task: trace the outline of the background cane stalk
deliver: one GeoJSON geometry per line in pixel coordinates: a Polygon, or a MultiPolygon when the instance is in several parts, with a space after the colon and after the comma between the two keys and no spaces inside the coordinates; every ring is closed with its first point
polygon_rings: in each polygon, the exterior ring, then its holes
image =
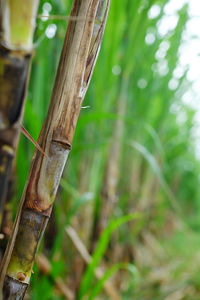
{"type": "Polygon", "coordinates": [[[23,0],[16,0],[2,0],[0,3],[0,23],[0,76],[0,191],[0,227],[1,225],[4,205],[8,184],[9,177],[11,172],[12,163],[15,152],[17,146],[20,129],[20,123],[23,113],[25,95],[29,72],[30,60],[33,48],[33,36],[35,28],[35,22],[39,1],[40,0],[27,0],[25,6],[23,0]]]}
{"type": "Polygon", "coordinates": [[[75,0],[72,8],[71,17],[76,16],[77,20],[70,20],[68,27],[61,57],[56,78],[50,106],[47,117],[40,135],[39,141],[42,148],[48,156],[48,158],[39,152],[35,152],[29,176],[16,220],[11,240],[8,246],[2,266],[2,276],[1,280],[4,284],[3,295],[4,299],[13,299],[17,296],[22,300],[26,290],[30,279],[36,252],[42,235],[50,215],[53,203],[62,173],[70,150],[77,121],[84,96],[87,90],[92,73],[98,54],[106,21],[110,1],[98,0],[89,0],[85,1],[75,0]]]}
{"type": "MultiPolygon", "coordinates": [[[[95,247],[101,233],[108,225],[109,220],[113,213],[118,200],[117,191],[117,187],[119,179],[119,168],[121,156],[121,151],[123,138],[124,128],[124,120],[127,107],[127,100],[126,95],[128,88],[128,82],[126,77],[122,75],[121,84],[121,90],[119,93],[119,99],[117,105],[117,114],[118,118],[114,125],[113,131],[113,135],[109,145],[108,154],[107,164],[105,167],[101,196],[101,200],[99,206],[99,213],[95,218],[93,227],[92,232],[91,244],[90,249],[93,251],[95,247]]],[[[111,255],[114,257],[114,254],[111,255]]]]}

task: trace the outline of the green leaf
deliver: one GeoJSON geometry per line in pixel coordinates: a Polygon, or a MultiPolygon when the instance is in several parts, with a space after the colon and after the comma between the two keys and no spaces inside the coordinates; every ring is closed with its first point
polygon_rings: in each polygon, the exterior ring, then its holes
{"type": "Polygon", "coordinates": [[[93,300],[101,291],[105,282],[112,276],[117,272],[122,269],[129,271],[134,278],[134,280],[138,280],[139,274],[137,268],[132,264],[120,263],[114,265],[106,271],[102,277],[95,286],[91,290],[88,297],[88,300],[93,300]]]}
{"type": "Polygon", "coordinates": [[[141,214],[135,213],[127,215],[126,215],[110,221],[108,225],[102,233],[98,242],[95,250],[92,256],[92,260],[87,269],[82,279],[78,295],[78,299],[80,300],[86,293],[91,287],[91,285],[93,281],[94,275],[94,271],[99,264],[107,248],[112,232],[122,225],[132,220],[136,220],[141,217],[141,214]]]}

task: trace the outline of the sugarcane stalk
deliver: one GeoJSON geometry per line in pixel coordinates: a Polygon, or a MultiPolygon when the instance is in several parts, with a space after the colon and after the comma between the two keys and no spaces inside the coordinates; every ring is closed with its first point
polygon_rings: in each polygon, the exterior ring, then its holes
{"type": "Polygon", "coordinates": [[[74,133],[81,106],[91,78],[92,73],[98,54],[105,26],[110,0],[75,0],[72,7],[71,16],[77,16],[75,20],[69,22],[58,69],[49,109],[46,120],[40,135],[40,145],[43,150],[47,154],[48,158],[38,151],[35,152],[25,190],[21,201],[21,205],[15,223],[12,237],[6,251],[2,268],[1,282],[4,282],[3,293],[3,299],[14,299],[15,293],[18,293],[18,299],[23,299],[27,287],[29,283],[37,249],[51,212],[56,193],[59,183],[72,143],[74,133]],[[20,291],[17,287],[21,285],[20,291]]]}
{"type": "Polygon", "coordinates": [[[0,227],[1,225],[2,217],[4,205],[13,158],[15,153],[18,141],[20,129],[20,123],[23,113],[25,95],[28,79],[30,62],[33,46],[32,40],[35,28],[35,22],[39,0],[28,0],[25,5],[23,0],[1,0],[0,5],[0,59],[0,191],[0,227]]]}

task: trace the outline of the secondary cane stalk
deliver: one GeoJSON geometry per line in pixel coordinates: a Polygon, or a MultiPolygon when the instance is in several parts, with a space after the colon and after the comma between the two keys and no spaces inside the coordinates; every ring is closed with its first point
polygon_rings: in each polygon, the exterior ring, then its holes
{"type": "Polygon", "coordinates": [[[117,108],[117,112],[118,118],[115,123],[113,130],[113,135],[109,146],[107,162],[105,167],[104,176],[101,194],[101,201],[98,215],[95,220],[92,231],[92,234],[90,250],[93,251],[95,248],[97,242],[102,231],[107,227],[110,216],[111,217],[117,202],[117,187],[119,179],[119,169],[124,131],[124,117],[126,112],[127,106],[127,100],[128,80],[124,74],[121,79],[121,88],[118,99],[117,108]]]}
{"type": "Polygon", "coordinates": [[[30,60],[33,46],[32,41],[35,28],[35,22],[39,0],[28,0],[25,5],[23,0],[1,0],[0,3],[0,83],[0,191],[0,227],[1,225],[2,215],[11,168],[12,162],[15,152],[17,146],[20,129],[20,121],[22,117],[27,82],[29,71],[30,60]]]}
{"type": "Polygon", "coordinates": [[[72,17],[77,16],[76,20],[72,18],[69,22],[53,91],[51,102],[46,120],[40,135],[40,145],[48,157],[37,151],[35,153],[28,179],[14,228],[13,234],[5,255],[2,271],[2,280],[5,275],[3,294],[4,299],[15,299],[17,294],[18,299],[23,299],[27,287],[30,279],[33,265],[38,245],[50,215],[52,207],[60,180],[72,143],[74,132],[84,96],[87,90],[92,73],[98,54],[107,17],[110,0],[74,0],[73,7],[71,13],[72,17]]]}

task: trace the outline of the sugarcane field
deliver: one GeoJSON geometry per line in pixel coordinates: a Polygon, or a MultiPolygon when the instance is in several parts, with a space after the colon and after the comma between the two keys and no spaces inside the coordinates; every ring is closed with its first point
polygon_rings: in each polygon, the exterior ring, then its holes
{"type": "Polygon", "coordinates": [[[200,300],[200,29],[200,1],[194,0],[0,0],[0,300],[200,300]]]}

